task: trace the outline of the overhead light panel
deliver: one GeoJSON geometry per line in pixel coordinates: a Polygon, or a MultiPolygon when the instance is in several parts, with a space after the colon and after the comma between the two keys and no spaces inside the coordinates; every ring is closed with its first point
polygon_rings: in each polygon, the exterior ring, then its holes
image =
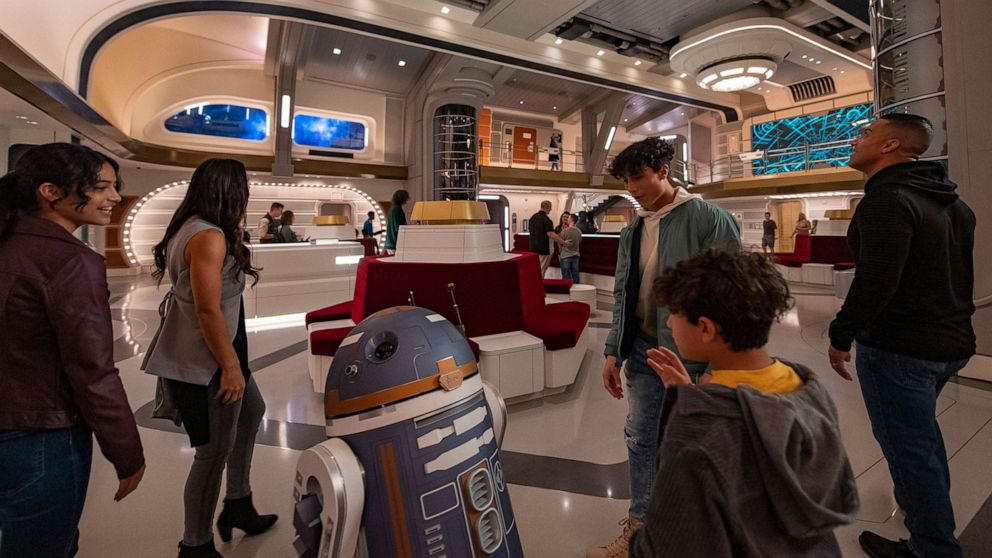
{"type": "Polygon", "coordinates": [[[605,53],[605,51],[601,49],[596,52],[597,57],[598,56],[603,56],[605,53]]]}
{"type": "Polygon", "coordinates": [[[563,44],[564,40],[561,38],[557,36],[554,42],[556,45],[560,45],[563,44]]]}
{"type": "Polygon", "coordinates": [[[446,15],[447,14],[450,12],[450,8],[447,6],[442,6],[441,11],[441,13],[446,15]]]}
{"type": "Polygon", "coordinates": [[[398,66],[403,67],[406,65],[406,61],[404,60],[399,60],[398,62],[398,66]]]}
{"type": "Polygon", "coordinates": [[[640,60],[635,60],[634,65],[637,66],[641,65],[642,63],[642,61],[640,60]]]}
{"type": "Polygon", "coordinates": [[[777,69],[777,65],[772,61],[759,58],[746,58],[723,62],[704,69],[699,75],[705,76],[697,81],[700,87],[720,92],[728,92],[739,91],[755,87],[765,80],[771,78],[777,69]]]}
{"type": "Polygon", "coordinates": [[[335,55],[340,55],[342,52],[340,48],[336,48],[336,47],[332,49],[332,53],[335,55]]]}

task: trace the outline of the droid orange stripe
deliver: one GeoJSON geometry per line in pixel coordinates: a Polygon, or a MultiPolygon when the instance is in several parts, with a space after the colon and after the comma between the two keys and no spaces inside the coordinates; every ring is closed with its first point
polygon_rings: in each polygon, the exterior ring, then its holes
{"type": "MultiPolygon", "coordinates": [[[[368,410],[400,401],[441,388],[440,375],[433,375],[428,377],[374,393],[342,401],[338,390],[330,390],[325,396],[325,417],[334,418],[368,410]]],[[[478,373],[478,365],[474,360],[457,367],[463,379],[478,373]]],[[[445,371],[448,375],[454,371],[445,371]]]]}
{"type": "Polygon", "coordinates": [[[383,469],[383,479],[385,483],[388,505],[395,544],[396,558],[413,558],[412,546],[408,529],[404,503],[394,449],[392,442],[387,442],[379,446],[380,461],[383,469]]]}

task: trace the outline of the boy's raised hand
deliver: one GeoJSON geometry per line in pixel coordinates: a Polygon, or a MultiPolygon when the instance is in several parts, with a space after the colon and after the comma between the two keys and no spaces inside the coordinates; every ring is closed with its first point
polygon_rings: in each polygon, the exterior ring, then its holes
{"type": "Polygon", "coordinates": [[[667,348],[663,347],[649,349],[647,352],[649,366],[655,371],[666,386],[681,384],[691,384],[692,381],[681,360],[674,352],[667,348]]]}

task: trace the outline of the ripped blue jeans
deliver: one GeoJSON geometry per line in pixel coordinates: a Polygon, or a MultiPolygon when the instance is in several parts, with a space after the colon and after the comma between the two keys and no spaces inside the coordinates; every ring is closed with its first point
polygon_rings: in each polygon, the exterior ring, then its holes
{"type": "MultiPolygon", "coordinates": [[[[625,441],[628,449],[628,458],[631,501],[628,515],[641,521],[646,513],[658,467],[658,452],[660,441],[660,423],[666,390],[660,379],[647,363],[646,351],[653,346],[640,338],[636,338],[625,364],[625,396],[628,402],[628,409],[624,430],[625,441]]],[[[705,363],[687,363],[686,368],[694,382],[706,368],[705,363]]]]}

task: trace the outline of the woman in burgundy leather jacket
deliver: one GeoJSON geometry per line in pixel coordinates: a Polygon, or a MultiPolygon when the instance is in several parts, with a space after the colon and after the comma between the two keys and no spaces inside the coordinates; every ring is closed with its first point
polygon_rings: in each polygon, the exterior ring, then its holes
{"type": "Polygon", "coordinates": [[[104,259],[71,234],[82,225],[108,225],[112,210],[120,201],[115,163],[87,147],[56,142],[30,149],[19,160],[14,171],[0,179],[0,323],[6,324],[0,338],[0,558],[24,557],[57,558],[75,556],[78,544],[78,526],[88,486],[94,433],[102,451],[115,468],[121,483],[114,499],[121,500],[136,488],[146,468],[136,424],[113,358],[113,334],[104,259]]]}

